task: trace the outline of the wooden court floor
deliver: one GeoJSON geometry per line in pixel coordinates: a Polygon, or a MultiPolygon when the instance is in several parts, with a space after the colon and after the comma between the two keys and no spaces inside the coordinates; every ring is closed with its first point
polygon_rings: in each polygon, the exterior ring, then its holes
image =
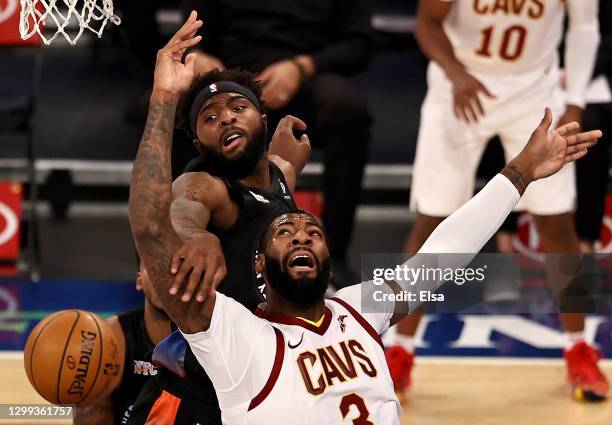
{"type": "MultiPolygon", "coordinates": [[[[405,405],[402,425],[606,425],[612,424],[612,400],[595,404],[584,404],[570,400],[564,378],[564,365],[560,360],[530,361],[498,359],[420,358],[414,371],[414,385],[405,405]]],[[[43,401],[30,386],[24,371],[21,359],[13,354],[0,357],[0,403],[42,403],[43,401]]],[[[0,424],[71,424],[66,420],[28,421],[0,420],[0,424]]],[[[612,376],[612,361],[603,364],[608,376],[612,376]]]]}

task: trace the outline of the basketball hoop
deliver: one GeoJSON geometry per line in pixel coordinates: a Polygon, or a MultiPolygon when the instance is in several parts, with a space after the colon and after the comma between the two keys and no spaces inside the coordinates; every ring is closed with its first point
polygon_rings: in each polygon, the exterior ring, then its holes
{"type": "Polygon", "coordinates": [[[21,5],[20,22],[19,27],[21,38],[25,40],[37,34],[41,37],[44,43],[50,45],[60,34],[72,45],[76,44],[86,29],[94,33],[100,38],[108,21],[116,25],[120,25],[121,19],[114,14],[112,0],[20,0],[21,5]],[[50,30],[57,28],[50,38],[45,37],[44,25],[50,30]],[[76,28],[78,23],[78,31],[76,28]]]}

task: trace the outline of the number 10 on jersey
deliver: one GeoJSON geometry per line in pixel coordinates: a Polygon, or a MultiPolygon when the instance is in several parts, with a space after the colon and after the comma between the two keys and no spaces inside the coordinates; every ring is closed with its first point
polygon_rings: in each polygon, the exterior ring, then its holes
{"type": "Polygon", "coordinates": [[[475,52],[479,55],[489,57],[496,53],[496,48],[494,44],[500,43],[497,48],[499,56],[503,59],[509,61],[517,60],[521,55],[523,51],[527,34],[527,29],[520,25],[513,25],[502,31],[498,28],[491,26],[481,29],[482,39],[480,46],[475,52]]]}

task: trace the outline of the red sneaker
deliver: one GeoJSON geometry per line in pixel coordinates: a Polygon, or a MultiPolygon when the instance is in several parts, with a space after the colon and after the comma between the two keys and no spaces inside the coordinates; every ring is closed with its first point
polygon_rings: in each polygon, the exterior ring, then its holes
{"type": "Polygon", "coordinates": [[[573,346],[570,350],[564,350],[564,356],[567,364],[568,380],[572,390],[573,397],[581,401],[600,401],[606,398],[609,388],[609,384],[606,377],[597,366],[597,362],[601,356],[599,352],[584,342],[582,341],[573,346]]]}
{"type": "Polygon", "coordinates": [[[411,387],[411,373],[414,363],[414,353],[409,353],[402,347],[397,344],[386,349],[385,354],[387,362],[393,382],[395,391],[402,402],[404,393],[411,387]]]}

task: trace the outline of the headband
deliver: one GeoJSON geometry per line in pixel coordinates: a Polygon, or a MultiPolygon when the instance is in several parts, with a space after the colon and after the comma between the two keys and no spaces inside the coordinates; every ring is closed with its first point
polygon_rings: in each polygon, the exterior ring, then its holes
{"type": "Polygon", "coordinates": [[[196,135],[197,116],[202,106],[206,101],[215,96],[222,93],[234,93],[242,95],[252,102],[260,112],[263,112],[262,106],[256,95],[249,89],[237,83],[229,81],[219,81],[205,87],[196,97],[191,107],[189,117],[190,127],[193,135],[196,135]]]}

